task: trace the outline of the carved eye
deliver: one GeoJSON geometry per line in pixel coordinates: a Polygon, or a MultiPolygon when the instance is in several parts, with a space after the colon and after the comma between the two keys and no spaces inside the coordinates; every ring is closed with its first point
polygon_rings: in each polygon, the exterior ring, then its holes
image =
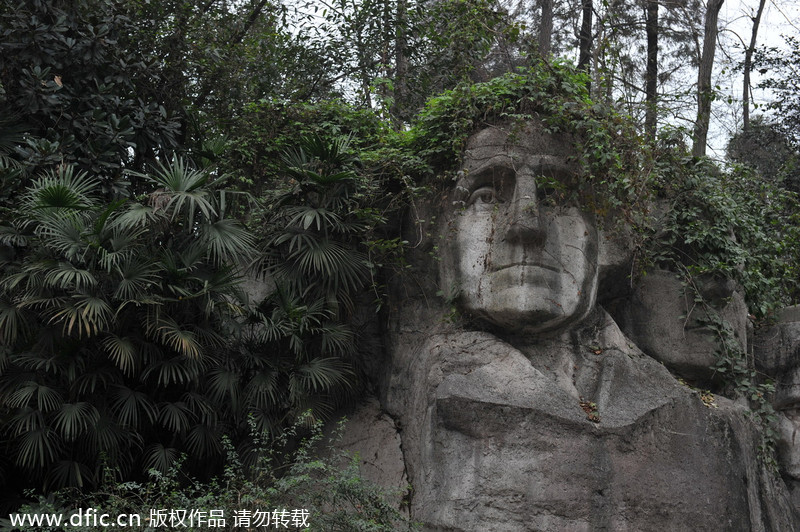
{"type": "Polygon", "coordinates": [[[467,203],[470,205],[485,206],[497,204],[502,202],[498,196],[497,192],[493,187],[485,186],[476,190],[471,194],[467,203]]]}

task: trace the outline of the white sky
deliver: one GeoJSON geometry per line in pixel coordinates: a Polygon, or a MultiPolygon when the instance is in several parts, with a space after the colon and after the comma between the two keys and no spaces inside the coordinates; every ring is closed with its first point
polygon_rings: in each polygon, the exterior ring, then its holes
{"type": "MultiPolygon", "coordinates": [[[[730,49],[731,57],[727,58],[718,47],[714,72],[715,82],[720,85],[723,95],[732,97],[736,102],[742,98],[742,72],[723,72],[732,62],[742,62],[744,57],[742,43],[749,44],[752,28],[752,19],[758,7],[758,0],[727,0],[723,5],[720,15],[720,39],[724,40],[723,44],[739,43],[739,47],[730,49]]],[[[782,35],[791,35],[800,36],[800,0],[767,0],[758,33],[757,45],[781,47],[784,43],[782,35]]],[[[709,139],[709,156],[723,158],[726,144],[729,137],[741,124],[741,105],[731,106],[724,102],[718,102],[715,108],[709,139]]],[[[753,93],[755,104],[763,105],[769,102],[771,96],[765,91],[754,89],[753,93]]],[[[755,70],[751,75],[751,84],[755,87],[761,79],[759,73],[755,70]]],[[[751,103],[751,116],[762,113],[763,109],[754,109],[751,103]]]]}
{"type": "MultiPolygon", "coordinates": [[[[725,0],[720,13],[719,26],[721,30],[719,37],[721,46],[717,48],[715,65],[713,75],[713,83],[720,86],[722,98],[714,103],[708,141],[709,145],[708,156],[723,160],[727,142],[730,137],[741,125],[742,72],[734,70],[734,66],[742,61],[744,56],[743,46],[749,44],[752,27],[752,21],[750,17],[755,15],[760,0],[725,0]],[[727,97],[732,98],[733,104],[727,104],[727,97]]],[[[767,0],[759,29],[757,44],[780,47],[784,43],[782,35],[800,35],[800,0],[767,0]]],[[[294,5],[313,17],[313,6],[321,7],[323,3],[296,1],[294,5]]],[[[759,90],[754,90],[755,105],[764,105],[770,101],[769,94],[759,90]]],[[[751,85],[757,85],[760,77],[757,71],[751,73],[751,85]]],[[[692,86],[696,81],[696,69],[686,73],[694,78],[685,81],[692,86]]],[[[511,8],[521,0],[499,0],[504,4],[511,8]]],[[[751,103],[751,116],[762,113],[764,109],[754,108],[751,103]]],[[[688,126],[684,121],[675,125],[688,126]]]]}

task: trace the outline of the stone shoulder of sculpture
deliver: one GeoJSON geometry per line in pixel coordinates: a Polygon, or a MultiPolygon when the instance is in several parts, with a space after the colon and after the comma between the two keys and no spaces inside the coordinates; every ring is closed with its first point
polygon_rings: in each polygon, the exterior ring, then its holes
{"type": "Polygon", "coordinates": [[[429,530],[567,530],[625,529],[766,530],[796,527],[785,486],[765,470],[757,455],[758,434],[743,405],[719,397],[714,408],[706,407],[696,392],[680,383],[652,353],[645,354],[597,302],[597,294],[616,290],[600,287],[600,280],[620,279],[613,269],[626,261],[603,251],[606,241],[592,216],[576,205],[558,203],[558,185],[572,187],[576,173],[573,138],[549,135],[537,120],[521,126],[496,125],[469,138],[462,172],[445,197],[431,200],[429,211],[440,209],[429,248],[420,247],[418,270],[395,288],[386,334],[388,365],[381,381],[381,402],[400,425],[405,466],[414,489],[411,516],[429,530]],[[433,295],[431,269],[438,270],[439,290],[451,296],[446,303],[433,295]],[[439,261],[428,259],[437,245],[439,261]]]}

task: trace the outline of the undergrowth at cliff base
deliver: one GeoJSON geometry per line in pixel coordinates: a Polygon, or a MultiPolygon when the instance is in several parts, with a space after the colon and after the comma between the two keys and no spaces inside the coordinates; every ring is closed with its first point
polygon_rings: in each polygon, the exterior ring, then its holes
{"type": "Polygon", "coordinates": [[[258,437],[255,422],[251,424],[259,458],[253,467],[246,467],[230,441],[223,438],[226,459],[222,475],[207,482],[196,481],[186,470],[185,457],[181,458],[165,473],[151,469],[149,481],[141,482],[115,482],[111,479],[89,494],[72,489],[64,489],[36,499],[18,510],[17,515],[62,515],[65,523],[73,519],[78,526],[12,526],[9,519],[0,519],[0,525],[21,532],[33,532],[73,530],[79,532],[97,531],[98,525],[92,520],[100,513],[112,520],[123,514],[130,523],[137,522],[131,517],[138,516],[141,526],[128,525],[125,530],[144,531],[176,526],[188,531],[225,530],[245,530],[252,526],[317,532],[356,531],[390,532],[419,530],[396,505],[405,494],[389,492],[363,479],[359,470],[360,458],[337,449],[335,443],[344,426],[344,419],[330,437],[324,437],[321,423],[315,423],[310,432],[299,424],[284,432],[280,438],[270,443],[258,437]],[[91,507],[95,513],[85,513],[91,507]]]}

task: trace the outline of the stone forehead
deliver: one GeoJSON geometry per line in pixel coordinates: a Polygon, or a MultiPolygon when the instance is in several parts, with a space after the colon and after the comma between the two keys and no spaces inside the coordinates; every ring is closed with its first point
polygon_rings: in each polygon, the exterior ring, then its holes
{"type": "Polygon", "coordinates": [[[574,160],[576,155],[575,140],[571,135],[560,133],[555,134],[547,132],[541,122],[537,120],[530,120],[522,124],[505,124],[489,126],[475,133],[466,141],[465,160],[479,160],[490,157],[500,152],[504,152],[511,156],[544,155],[550,155],[560,157],[566,160],[574,160]]]}

